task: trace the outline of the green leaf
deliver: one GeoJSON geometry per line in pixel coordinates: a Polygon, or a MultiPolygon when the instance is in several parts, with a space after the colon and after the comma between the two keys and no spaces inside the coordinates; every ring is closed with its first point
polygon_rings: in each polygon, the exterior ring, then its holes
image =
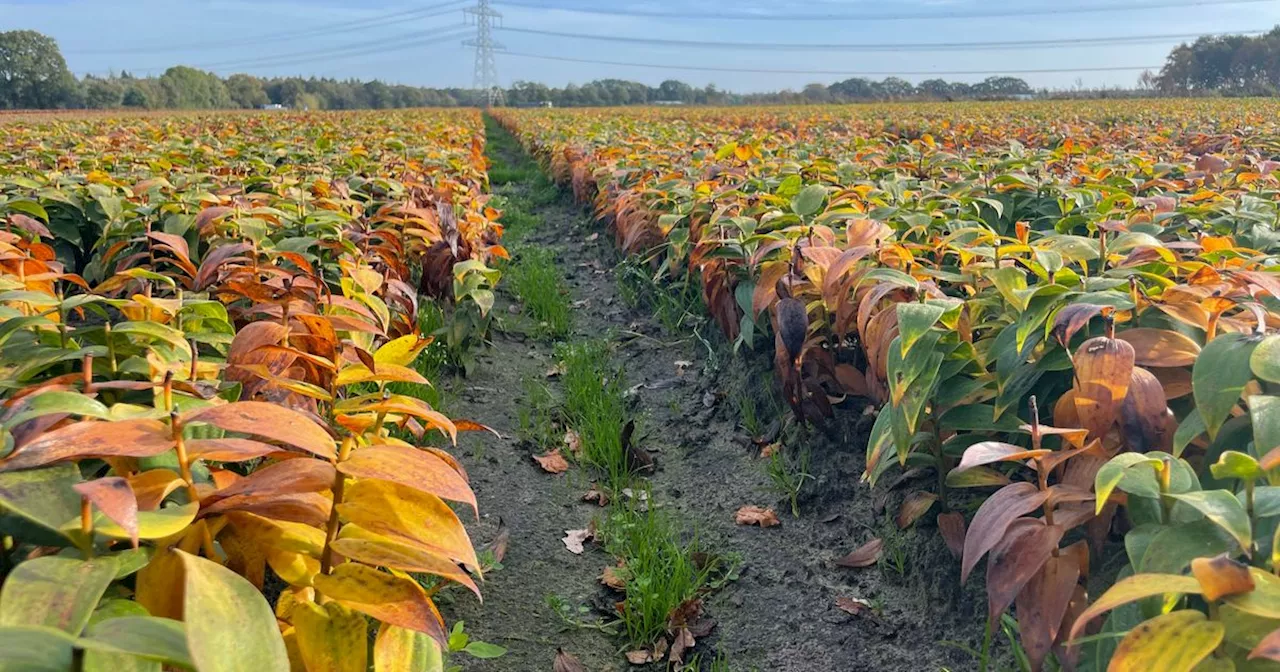
{"type": "Polygon", "coordinates": [[[468,654],[476,658],[485,659],[493,659],[498,658],[506,654],[508,650],[503,647],[485,642],[475,641],[467,645],[463,650],[468,654]]]}
{"type": "Polygon", "coordinates": [[[23,562],[10,572],[0,591],[0,626],[41,626],[55,628],[74,636],[79,634],[87,624],[100,599],[116,575],[116,562],[114,558],[104,557],[87,561],[69,557],[47,556],[23,562]]]}
{"type": "Polygon", "coordinates": [[[56,531],[66,522],[80,516],[80,497],[72,487],[82,480],[76,464],[65,463],[49,467],[24,471],[0,472],[0,507],[45,528],[56,531]]]}
{"type": "Polygon", "coordinates": [[[1251,522],[1245,509],[1234,495],[1224,490],[1213,490],[1169,495],[1175,499],[1193,507],[1221,527],[1237,541],[1242,549],[1251,549],[1252,537],[1251,522]]]}
{"type": "Polygon", "coordinates": [[[91,627],[86,634],[77,644],[81,647],[109,653],[126,654],[171,665],[195,668],[189,652],[183,623],[172,619],[134,616],[109,619],[91,627]]]}
{"type": "Polygon", "coordinates": [[[192,661],[201,672],[236,672],[247,670],[270,672],[288,672],[291,668],[272,608],[254,586],[245,579],[216,563],[175,549],[181,556],[185,572],[184,614],[199,616],[187,620],[187,641],[192,661]]]}
{"type": "Polygon", "coordinates": [[[897,304],[897,319],[900,332],[901,350],[901,356],[905,358],[911,349],[922,336],[932,328],[946,311],[946,306],[935,304],[910,302],[897,304]]]}
{"type": "Polygon", "coordinates": [[[0,627],[0,672],[67,672],[72,669],[74,639],[62,631],[51,628],[32,626],[15,627],[0,627]]]}
{"type": "Polygon", "coordinates": [[[1175,432],[1173,446],[1173,455],[1178,458],[1190,443],[1206,431],[1205,425],[1197,409],[1192,409],[1179,425],[1175,432]]]}
{"type": "Polygon", "coordinates": [[[1020,268],[1012,267],[1003,267],[987,273],[986,277],[991,280],[1008,304],[1016,308],[1019,313],[1025,310],[1030,297],[1020,292],[1027,289],[1026,275],[1020,268]]]}
{"type": "Polygon", "coordinates": [[[1211,439],[1215,438],[1218,431],[1240,399],[1244,387],[1252,377],[1250,360],[1258,341],[1246,334],[1230,333],[1219,336],[1205,346],[1193,366],[1192,378],[1193,392],[1197,408],[1211,439]]]}
{"type": "Polygon", "coordinates": [[[51,391],[27,397],[15,406],[15,413],[4,421],[4,425],[11,428],[33,418],[58,413],[63,413],[108,420],[110,413],[106,406],[92,398],[76,392],[60,391],[51,391]]]}
{"type": "Polygon", "coordinates": [[[1271,451],[1280,447],[1280,396],[1255,395],[1248,398],[1248,403],[1256,453],[1264,457],[1271,451]]]}
{"type": "MultiPolygon", "coordinates": [[[[1144,573],[1182,574],[1194,558],[1211,557],[1237,548],[1235,542],[1213,521],[1206,519],[1186,524],[1174,526],[1161,526],[1162,530],[1149,542],[1136,568],[1144,573]]],[[[1132,531],[1126,537],[1126,545],[1132,531]]]]}
{"type": "Polygon", "coordinates": [[[46,209],[37,202],[29,200],[13,200],[5,204],[9,210],[23,213],[42,220],[48,225],[50,219],[46,209]]]}
{"type": "Polygon", "coordinates": [[[827,189],[821,185],[809,185],[804,188],[792,199],[791,204],[792,211],[797,215],[804,217],[812,216],[820,212],[827,195],[827,189]]]}
{"type": "Polygon", "coordinates": [[[1159,483],[1156,478],[1156,469],[1162,466],[1163,461],[1137,453],[1121,453],[1102,466],[1095,476],[1096,510],[1099,514],[1105,506],[1112,492],[1119,486],[1122,491],[1147,497],[1160,497],[1159,483]]]}
{"type": "Polygon", "coordinates": [[[1218,461],[1209,468],[1215,479],[1239,479],[1244,481],[1251,482],[1265,476],[1256,459],[1249,455],[1238,451],[1225,451],[1219,457],[1218,461]]]}
{"type": "Polygon", "coordinates": [[[1270,382],[1280,383],[1280,334],[1273,334],[1265,338],[1258,344],[1250,358],[1251,370],[1257,377],[1270,382]]]}

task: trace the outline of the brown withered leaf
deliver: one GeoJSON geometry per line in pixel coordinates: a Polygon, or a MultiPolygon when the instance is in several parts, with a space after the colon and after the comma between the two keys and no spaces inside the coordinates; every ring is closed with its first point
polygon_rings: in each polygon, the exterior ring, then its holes
{"type": "Polygon", "coordinates": [[[625,656],[630,663],[637,665],[660,662],[665,659],[667,652],[669,646],[667,640],[664,638],[657,641],[652,650],[646,649],[635,650],[627,652],[625,656]]]}
{"type": "Polygon", "coordinates": [[[584,494],[581,498],[583,502],[592,502],[602,507],[608,505],[609,501],[608,494],[598,487],[594,486],[584,494]]]}
{"type": "Polygon", "coordinates": [[[669,659],[672,664],[678,665],[682,665],[684,661],[683,657],[686,651],[690,650],[696,645],[696,641],[691,631],[687,628],[680,628],[675,634],[670,649],[669,659]]]}
{"type": "Polygon", "coordinates": [[[989,607],[989,625],[994,625],[1026,584],[1041,568],[1056,549],[1065,529],[1057,525],[1047,525],[1039,518],[1019,518],[1006,530],[1004,538],[992,550],[987,563],[987,587],[989,607]]]}
{"type": "Polygon", "coordinates": [[[762,447],[759,456],[760,458],[765,459],[769,458],[781,450],[782,446],[781,442],[773,442],[775,443],[770,443],[762,447]]]}
{"type": "Polygon", "coordinates": [[[1048,492],[1039,490],[1033,483],[1017,482],[1003,488],[984,501],[975,515],[965,538],[962,560],[961,583],[965,582],[981,557],[998,544],[1015,519],[1040,507],[1048,497],[1048,492]]]}
{"type": "Polygon", "coordinates": [[[905,529],[910,526],[932,507],[938,498],[937,494],[925,491],[917,491],[908,495],[901,506],[895,522],[900,529],[905,529]]]}
{"type": "Polygon", "coordinates": [[[569,464],[557,448],[544,455],[536,455],[532,456],[533,460],[538,463],[541,468],[548,473],[557,474],[563,473],[569,469],[569,464]]]}
{"type": "Polygon", "coordinates": [[[562,441],[569,453],[576,458],[581,456],[582,448],[581,436],[571,428],[566,430],[565,434],[562,441]]]}
{"type": "Polygon", "coordinates": [[[838,597],[835,601],[835,606],[843,611],[853,615],[858,616],[871,611],[871,603],[867,600],[861,598],[847,597],[838,597]]]}
{"type": "Polygon", "coordinates": [[[577,657],[564,651],[562,648],[558,648],[553,667],[553,672],[587,672],[586,668],[577,657]]]}
{"type": "Polygon", "coordinates": [[[1050,557],[1041,568],[1026,584],[1015,599],[1015,608],[1018,615],[1023,644],[1034,669],[1040,669],[1054,642],[1058,641],[1064,616],[1075,594],[1080,571],[1078,556],[1070,553],[1050,557]]]}
{"type": "Polygon", "coordinates": [[[1052,336],[1061,344],[1068,344],[1075,333],[1088,324],[1093,317],[1103,312],[1104,307],[1096,304],[1079,303],[1066,306],[1057,313],[1054,319],[1054,325],[1052,329],[1052,336]]]}
{"type": "Polygon", "coordinates": [[[591,528],[578,530],[567,530],[565,536],[562,541],[569,551],[577,555],[581,555],[584,551],[584,544],[594,538],[594,533],[591,528]]]}
{"type": "Polygon", "coordinates": [[[835,561],[836,566],[851,568],[863,568],[876,564],[881,556],[883,548],[883,541],[879,538],[874,538],[849,554],[835,561]]]}
{"type": "Polygon", "coordinates": [[[138,502],[129,481],[121,477],[106,477],[73,485],[74,490],[96,507],[108,518],[117,524],[130,535],[132,546],[137,549],[139,542],[138,502]]]}
{"type": "Polygon", "coordinates": [[[963,514],[956,512],[941,513],[937,518],[937,523],[942,537],[948,548],[955,558],[961,558],[963,551],[966,526],[963,514]]]}
{"type": "Polygon", "coordinates": [[[1171,412],[1167,405],[1166,393],[1160,381],[1152,373],[1141,367],[1135,366],[1132,370],[1128,390],[1120,409],[1120,425],[1127,447],[1131,452],[1171,451],[1176,423],[1170,428],[1171,412]]]}
{"type": "Polygon", "coordinates": [[[611,566],[604,569],[599,579],[602,584],[615,590],[622,591],[626,589],[626,582],[619,571],[623,566],[619,565],[617,566],[611,566]]]}
{"type": "Polygon", "coordinates": [[[1074,355],[1075,378],[1074,403],[1082,427],[1089,430],[1090,436],[1101,437],[1107,433],[1118,418],[1120,407],[1128,391],[1135,358],[1133,346],[1124,340],[1096,337],[1083,342],[1074,355]]]}
{"type": "Polygon", "coordinates": [[[1204,598],[1210,603],[1227,596],[1253,591],[1256,586],[1248,566],[1233,559],[1225,553],[1211,558],[1197,558],[1191,561],[1191,571],[1203,590],[1204,598]]]}
{"type": "Polygon", "coordinates": [[[508,549],[510,537],[510,531],[504,520],[500,517],[498,523],[498,531],[493,540],[489,545],[489,550],[493,556],[494,562],[501,563],[508,549]]]}
{"type": "Polygon", "coordinates": [[[740,525],[758,525],[765,528],[782,525],[776,514],[771,508],[763,508],[758,506],[748,505],[740,508],[735,514],[735,522],[740,525]]]}
{"type": "Polygon", "coordinates": [[[646,451],[635,445],[633,441],[635,423],[632,419],[623,428],[620,439],[629,469],[637,472],[648,471],[652,472],[655,466],[653,457],[646,451]]]}

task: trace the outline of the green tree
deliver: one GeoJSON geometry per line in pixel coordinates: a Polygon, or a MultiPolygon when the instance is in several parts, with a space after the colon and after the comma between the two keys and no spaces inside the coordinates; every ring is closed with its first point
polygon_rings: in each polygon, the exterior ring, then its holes
{"type": "Polygon", "coordinates": [[[125,94],[124,87],[115,79],[101,79],[87,76],[83,83],[83,100],[85,107],[92,109],[108,109],[121,107],[125,94]]]}
{"type": "Polygon", "coordinates": [[[56,42],[51,38],[34,31],[22,30],[18,31],[0,32],[0,108],[14,109],[19,108],[42,109],[74,107],[78,95],[77,84],[74,77],[70,72],[56,42]]]}
{"type": "Polygon", "coordinates": [[[246,74],[233,74],[226,79],[224,84],[232,102],[237,107],[251,109],[260,107],[270,103],[270,99],[267,94],[262,82],[259,78],[246,74]]]}
{"type": "Polygon", "coordinates": [[[215,74],[206,72],[185,66],[176,66],[168,69],[159,79],[159,84],[164,96],[167,107],[182,109],[226,109],[233,105],[225,85],[215,74]]]}

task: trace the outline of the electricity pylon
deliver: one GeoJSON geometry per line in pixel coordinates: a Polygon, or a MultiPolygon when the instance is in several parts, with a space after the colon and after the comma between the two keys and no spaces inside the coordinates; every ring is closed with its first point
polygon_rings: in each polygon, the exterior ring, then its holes
{"type": "Polygon", "coordinates": [[[475,47],[474,86],[477,90],[485,92],[486,106],[490,107],[503,104],[503,92],[499,85],[494,52],[506,48],[492,39],[492,27],[495,22],[501,23],[502,14],[492,9],[489,0],[478,0],[477,6],[464,9],[469,20],[474,20],[477,29],[476,38],[464,41],[463,45],[475,47]]]}

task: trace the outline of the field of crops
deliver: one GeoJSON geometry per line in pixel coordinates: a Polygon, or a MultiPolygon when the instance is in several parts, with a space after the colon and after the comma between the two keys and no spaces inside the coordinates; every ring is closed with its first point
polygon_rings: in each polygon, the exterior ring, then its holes
{"type": "Polygon", "coordinates": [[[432,597],[452,583],[474,592],[484,565],[448,499],[471,511],[477,501],[459,464],[443,448],[480,424],[448,418],[426,401],[427,374],[454,344],[427,336],[422,325],[447,322],[461,338],[484,331],[493,302],[502,229],[488,201],[483,125],[478,111],[396,113],[15,118],[0,126],[0,659],[0,668],[28,670],[289,670],[427,670],[451,639],[432,597]]]}
{"type": "Polygon", "coordinates": [[[1165,102],[748,109],[537,110],[494,113],[559,182],[608,223],[621,250],[647,258],[658,275],[674,282],[695,278],[706,308],[734,349],[772,352],[776,380],[796,421],[824,426],[874,409],[863,478],[876,485],[905,470],[912,488],[896,515],[898,527],[935,527],[959,560],[955,581],[968,581],[984,559],[990,623],[1014,609],[1022,668],[1040,670],[1047,660],[1113,670],[1275,670],[1280,652],[1280,445],[1280,106],[1272,102],[1165,102]]]}
{"type": "Polygon", "coordinates": [[[708,672],[814,669],[1277,670],[1280,659],[1280,104],[1268,101],[1155,101],[776,108],[438,111],[96,116],[16,115],[0,121],[0,669],[377,672],[624,669],[708,672]]]}

